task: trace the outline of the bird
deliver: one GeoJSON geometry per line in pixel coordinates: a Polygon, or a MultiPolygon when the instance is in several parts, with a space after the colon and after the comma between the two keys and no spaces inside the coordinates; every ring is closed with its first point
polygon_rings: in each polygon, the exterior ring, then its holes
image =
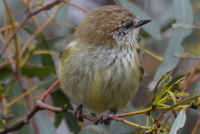
{"type": "Polygon", "coordinates": [[[129,10],[117,5],[109,5],[100,7],[88,12],[77,27],[75,32],[71,41],[60,55],[60,60],[58,70],[58,77],[61,81],[61,86],[62,90],[70,99],[73,104],[81,105],[92,113],[101,114],[110,110],[119,110],[124,109],[134,96],[140,84],[143,73],[143,70],[140,57],[140,52],[138,48],[139,44],[140,34],[139,36],[140,27],[150,22],[152,20],[140,20],[132,13],[129,10]]]}

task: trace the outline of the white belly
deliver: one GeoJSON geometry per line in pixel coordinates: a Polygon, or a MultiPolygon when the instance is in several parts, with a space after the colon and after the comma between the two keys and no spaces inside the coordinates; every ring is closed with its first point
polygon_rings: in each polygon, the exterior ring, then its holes
{"type": "Polygon", "coordinates": [[[67,94],[72,101],[78,104],[82,104],[86,107],[93,112],[98,113],[104,112],[105,110],[112,109],[119,109],[124,108],[134,95],[138,87],[140,82],[141,74],[139,68],[140,65],[138,53],[132,48],[130,47],[119,47],[121,46],[111,49],[100,47],[91,51],[85,52],[83,53],[84,49],[79,50],[82,51],[80,55],[72,55],[72,57],[65,60],[60,65],[61,71],[59,75],[62,82],[61,84],[64,92],[67,94]],[[63,70],[63,64],[66,67],[63,70]]]}

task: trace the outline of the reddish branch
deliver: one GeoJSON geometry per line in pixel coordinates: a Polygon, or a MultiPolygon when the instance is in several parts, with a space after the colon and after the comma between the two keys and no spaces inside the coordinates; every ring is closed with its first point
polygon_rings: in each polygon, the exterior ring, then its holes
{"type": "MultiPolygon", "coordinates": [[[[23,117],[9,126],[9,127],[4,130],[0,132],[0,134],[6,134],[10,132],[16,131],[23,127],[24,126],[29,123],[29,122],[38,111],[42,110],[46,110],[57,113],[60,112],[68,113],[74,116],[75,115],[75,111],[65,108],[55,107],[44,103],[46,97],[56,86],[60,84],[60,80],[58,80],[44,92],[39,100],[37,100],[35,104],[31,110],[23,117]]],[[[135,127],[142,128],[146,129],[150,131],[154,131],[156,128],[152,127],[154,128],[149,127],[141,126],[132,122],[126,120],[120,117],[120,115],[115,115],[111,114],[107,117],[111,120],[120,121],[120,122],[128,124],[135,127]]],[[[186,102],[198,99],[200,96],[194,96],[196,97],[191,97],[176,104],[166,109],[157,116],[155,120],[155,124],[159,127],[158,122],[160,119],[165,113],[182,104],[185,104],[186,102]]],[[[79,117],[84,119],[95,123],[100,120],[100,118],[96,118],[92,116],[87,114],[81,113],[79,116],[79,117]]],[[[192,107],[192,105],[187,105],[184,109],[192,107]]],[[[146,113],[146,112],[147,111],[143,112],[146,113]]]]}
{"type": "MultiPolygon", "coordinates": [[[[60,82],[58,79],[47,91],[45,91],[40,99],[36,101],[36,102],[32,109],[23,117],[9,126],[9,127],[4,130],[0,132],[0,134],[6,134],[10,132],[16,131],[20,129],[24,126],[28,124],[29,122],[38,111],[42,110],[46,110],[51,111],[56,113],[59,112],[64,112],[74,115],[74,111],[67,109],[58,107],[54,107],[44,103],[44,101],[46,97],[60,82]]],[[[16,34],[31,17],[41,12],[42,11],[47,10],[62,2],[65,2],[69,0],[55,0],[39,8],[32,11],[28,11],[27,13],[22,20],[13,33],[10,37],[4,44],[3,48],[0,51],[0,56],[3,54],[8,47],[10,43],[15,36],[16,34]]],[[[188,78],[185,82],[186,85],[184,86],[188,87],[195,79],[194,80],[194,75],[197,69],[200,65],[200,61],[198,61],[197,65],[193,70],[188,78]]],[[[178,103],[177,104],[165,110],[157,116],[156,120],[155,118],[155,123],[158,124],[158,122],[163,115],[167,112],[173,109],[178,103]]],[[[80,118],[81,117],[84,119],[94,122],[98,119],[94,117],[86,114],[80,114],[80,118]]],[[[108,116],[113,120],[124,122],[126,122],[127,121],[123,119],[118,116],[112,115],[108,116]]],[[[192,107],[189,104],[187,108],[192,107]]]]}
{"type": "Polygon", "coordinates": [[[41,98],[41,100],[45,100],[46,97],[52,90],[53,89],[58,85],[59,85],[61,81],[59,80],[58,80],[52,84],[47,91],[44,92],[41,98]]]}
{"type": "Polygon", "coordinates": [[[11,36],[5,43],[3,47],[0,51],[0,56],[3,54],[8,47],[10,43],[15,36],[16,34],[23,26],[29,19],[30,18],[35,15],[41,12],[42,11],[47,10],[64,1],[62,0],[55,0],[39,8],[32,11],[28,11],[27,13],[22,20],[11,36]]]}
{"type": "MultiPolygon", "coordinates": [[[[45,91],[40,99],[36,101],[36,102],[32,109],[23,117],[9,126],[9,127],[4,130],[0,132],[0,134],[6,134],[10,132],[16,131],[20,129],[24,126],[28,124],[29,122],[38,111],[42,110],[46,110],[51,111],[56,113],[60,112],[64,112],[68,113],[72,115],[74,115],[74,111],[73,110],[57,107],[52,106],[44,103],[46,97],[58,84],[59,86],[60,80],[57,80],[56,82],[45,91]]],[[[87,120],[94,122],[98,119],[94,117],[86,114],[80,114],[80,117],[87,120]]],[[[111,118],[115,118],[113,115],[111,118]]]]}
{"type": "Polygon", "coordinates": [[[190,72],[189,76],[187,78],[184,82],[185,85],[184,86],[183,92],[186,92],[192,83],[196,81],[198,79],[200,75],[195,72],[197,72],[199,67],[200,67],[200,61],[199,59],[196,63],[196,64],[192,69],[190,72]]]}
{"type": "MultiPolygon", "coordinates": [[[[74,111],[67,109],[60,108],[58,107],[54,107],[50,105],[44,103],[44,101],[47,95],[58,85],[59,85],[60,81],[61,80],[57,80],[53,85],[49,87],[49,89],[45,91],[40,99],[36,101],[36,102],[32,109],[23,117],[9,126],[9,127],[4,130],[0,132],[0,134],[6,134],[10,132],[16,131],[20,129],[24,126],[28,124],[29,122],[38,111],[42,110],[46,110],[51,111],[56,113],[59,112],[66,112],[71,114],[74,115],[74,111]]],[[[84,114],[82,114],[79,116],[90,121],[94,121],[95,119],[94,117],[84,114]]]]}
{"type": "Polygon", "coordinates": [[[39,8],[32,11],[28,10],[26,14],[22,20],[16,28],[10,37],[5,43],[3,47],[0,51],[0,57],[3,54],[8,47],[10,43],[16,35],[17,33],[24,25],[30,18],[39,13],[46,10],[50,9],[56,5],[61,4],[59,3],[65,2],[77,8],[86,13],[87,13],[87,10],[84,9],[77,5],[73,3],[68,0],[53,0],[52,2],[48,3],[45,5],[39,8]]]}

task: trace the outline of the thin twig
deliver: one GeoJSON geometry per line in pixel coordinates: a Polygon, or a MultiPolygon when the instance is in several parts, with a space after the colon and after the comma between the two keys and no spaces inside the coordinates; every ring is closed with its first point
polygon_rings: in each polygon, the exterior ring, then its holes
{"type": "Polygon", "coordinates": [[[31,11],[28,12],[24,17],[20,23],[11,36],[7,41],[3,47],[0,51],[0,56],[4,53],[7,48],[12,40],[15,36],[16,34],[23,26],[29,19],[31,17],[37,14],[42,11],[47,10],[56,5],[64,1],[60,0],[55,0],[35,10],[31,11]]]}
{"type": "MultiPolygon", "coordinates": [[[[60,82],[60,80],[58,80],[47,89],[40,98],[41,99],[37,100],[35,104],[28,114],[26,115],[22,118],[15,122],[10,126],[4,130],[0,132],[0,134],[8,134],[6,133],[16,131],[18,130],[29,123],[30,121],[37,112],[41,110],[46,110],[51,111],[56,113],[60,112],[64,112],[68,113],[72,115],[74,115],[74,111],[73,111],[69,109],[61,108],[52,106],[44,103],[44,101],[46,97],[60,82]]],[[[140,125],[129,121],[121,118],[115,115],[110,115],[109,118],[113,120],[119,121],[126,124],[136,127],[146,129],[151,129],[151,127],[146,126],[142,126],[140,125]]],[[[85,114],[81,113],[83,114],[80,114],[80,117],[87,120],[94,122],[95,122],[100,118],[96,118],[90,115],[85,114]]]]}
{"type": "Polygon", "coordinates": [[[31,17],[41,12],[42,11],[48,10],[49,9],[53,7],[58,4],[62,3],[63,2],[67,3],[77,8],[86,13],[87,13],[87,10],[84,9],[77,5],[73,3],[68,0],[53,0],[52,2],[48,3],[45,5],[39,8],[32,11],[29,10],[22,20],[17,27],[10,37],[6,42],[2,49],[0,51],[0,57],[3,54],[8,47],[13,38],[15,37],[17,33],[24,25],[31,17]]]}
{"type": "MultiPolygon", "coordinates": [[[[157,123],[161,118],[161,116],[162,118],[164,114],[169,111],[178,106],[186,103],[187,102],[191,102],[193,100],[199,99],[200,97],[200,95],[198,95],[196,96],[190,97],[184,100],[179,102],[174,105],[173,105],[166,109],[162,112],[156,117],[155,121],[156,125],[157,123]]],[[[185,108],[190,108],[191,107],[190,103],[189,105],[186,105],[185,108]]]]}
{"type": "Polygon", "coordinates": [[[112,114],[111,119],[122,122],[131,126],[143,129],[151,129],[151,127],[146,126],[142,126],[133,122],[126,120],[115,115],[113,115],[112,114]]]}
{"type": "MultiPolygon", "coordinates": [[[[0,28],[0,33],[5,31],[11,29],[11,24],[8,24],[0,28]]],[[[16,22],[14,23],[14,27],[16,27],[20,24],[17,22],[16,22]]]]}
{"type": "MultiPolygon", "coordinates": [[[[8,16],[6,20],[8,21],[5,23],[9,23],[10,21],[11,25],[11,32],[14,32],[15,28],[15,21],[12,15],[9,7],[7,2],[4,0],[3,1],[3,2],[7,16],[8,16]]],[[[19,70],[19,45],[17,36],[16,35],[12,38],[14,38],[15,50],[15,69],[14,70],[15,74],[17,74],[19,70]]]]}
{"type": "MultiPolygon", "coordinates": [[[[34,5],[32,1],[28,0],[20,0],[29,8],[27,9],[31,9],[34,5]]],[[[31,16],[31,18],[37,27],[39,27],[41,24],[39,20],[38,20],[36,16],[31,16]]]]}
{"type": "Polygon", "coordinates": [[[186,92],[191,84],[196,80],[198,79],[195,77],[197,74],[196,72],[200,66],[200,61],[199,59],[196,63],[196,64],[192,69],[190,72],[189,76],[187,78],[184,82],[185,85],[183,91],[186,92]]]}
{"type": "Polygon", "coordinates": [[[55,17],[59,11],[61,7],[58,7],[51,17],[43,24],[38,28],[36,32],[34,32],[32,36],[26,41],[21,50],[19,54],[20,59],[21,58],[23,54],[28,47],[28,46],[34,39],[38,34],[42,32],[47,25],[52,21],[53,21],[55,17]]]}
{"type": "Polygon", "coordinates": [[[68,0],[62,0],[65,2],[77,8],[85,13],[89,12],[85,9],[76,4],[73,3],[68,0]]]}
{"type": "MultiPolygon", "coordinates": [[[[15,71],[15,63],[14,62],[12,53],[8,50],[10,49],[7,49],[6,52],[8,56],[9,63],[10,63],[13,71],[15,71]]],[[[5,40],[2,34],[0,32],[0,39],[3,45],[4,47],[5,45],[5,40]]]]}
{"type": "Polygon", "coordinates": [[[58,80],[50,86],[49,89],[44,92],[41,98],[41,100],[45,100],[46,96],[57,86],[60,84],[61,80],[58,80]]]}
{"type": "MultiPolygon", "coordinates": [[[[16,77],[19,82],[19,84],[23,92],[25,92],[24,89],[25,89],[24,82],[22,80],[22,76],[20,74],[20,69],[16,75],[16,77]]],[[[40,134],[39,131],[39,130],[38,126],[34,117],[32,119],[32,124],[35,134],[40,134]]],[[[29,95],[25,96],[25,99],[26,105],[29,111],[31,110],[31,104],[29,95]]]]}
{"type": "MultiPolygon", "coordinates": [[[[57,80],[54,84],[47,89],[42,95],[39,100],[38,99],[32,109],[26,116],[15,122],[9,127],[4,130],[0,132],[0,134],[6,134],[9,132],[16,131],[23,127],[25,125],[29,123],[29,122],[36,113],[41,110],[46,110],[51,111],[56,113],[60,112],[64,112],[74,115],[74,111],[70,110],[70,109],[55,107],[44,103],[44,101],[46,97],[60,82],[60,80],[57,80]]],[[[195,100],[199,98],[200,96],[193,96],[195,97],[191,97],[176,104],[165,110],[156,118],[155,123],[152,127],[147,126],[143,126],[127,120],[123,119],[116,115],[112,115],[112,114],[108,116],[111,120],[115,120],[138,128],[146,129],[152,131],[154,131],[157,127],[157,122],[167,111],[171,110],[176,107],[182,104],[184,104],[193,100],[195,100]]],[[[92,122],[96,122],[100,118],[96,118],[90,115],[81,113],[80,116],[81,117],[92,122]]],[[[152,109],[153,108],[148,108],[142,111],[137,112],[137,114],[139,114],[151,111],[152,109]]],[[[190,105],[186,105],[184,109],[189,108],[192,106],[190,105]]],[[[129,114],[123,114],[120,116],[126,116],[131,114],[129,112],[129,114]]],[[[136,112],[134,113],[135,115],[136,113],[136,112]]],[[[133,112],[132,114],[130,115],[133,115],[133,112]]]]}
{"type": "Polygon", "coordinates": [[[139,114],[145,114],[151,111],[152,111],[152,107],[149,107],[149,108],[142,110],[133,112],[125,113],[118,115],[118,117],[125,117],[134,115],[139,114]]]}
{"type": "Polygon", "coordinates": [[[195,125],[194,126],[194,127],[191,134],[198,134],[198,133],[200,130],[200,118],[199,118],[195,125]]]}
{"type": "MultiPolygon", "coordinates": [[[[200,66],[200,60],[196,62],[196,64],[191,70],[188,77],[184,80],[184,84],[185,84],[183,89],[181,90],[184,92],[186,92],[191,84],[199,78],[196,72],[200,66]]],[[[173,112],[176,112],[172,110],[172,113],[170,113],[170,114],[163,118],[162,122],[165,122],[170,118],[173,112]]],[[[164,111],[158,116],[157,117],[156,122],[158,118],[158,120],[168,111],[167,109],[164,111]]],[[[191,107],[191,105],[187,105],[183,108],[186,109],[190,107],[191,107]]],[[[180,101],[184,100],[183,99],[182,97],[180,101]]]]}

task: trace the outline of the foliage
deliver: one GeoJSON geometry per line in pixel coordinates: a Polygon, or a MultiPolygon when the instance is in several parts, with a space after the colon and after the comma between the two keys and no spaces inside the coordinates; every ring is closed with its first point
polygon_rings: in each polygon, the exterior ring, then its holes
{"type": "MultiPolygon", "coordinates": [[[[64,120],[67,129],[73,133],[87,134],[114,133],[121,133],[125,134],[130,133],[158,133],[162,134],[167,133],[173,134],[178,133],[185,134],[190,133],[194,134],[199,132],[200,121],[189,119],[190,112],[200,108],[200,47],[200,22],[199,14],[200,12],[200,1],[179,0],[163,1],[157,2],[141,0],[136,0],[133,2],[130,0],[115,0],[115,3],[120,5],[128,9],[132,12],[140,19],[150,19],[153,21],[144,27],[141,32],[143,39],[141,42],[144,68],[146,72],[137,97],[143,102],[138,109],[131,106],[128,110],[117,115],[121,120],[114,120],[110,126],[99,125],[95,125],[91,122],[87,126],[81,124],[69,114],[65,113],[57,113],[53,115],[42,112],[36,113],[33,120],[29,124],[15,133],[23,134],[32,133],[38,134],[37,131],[41,134],[54,134],[58,133],[57,129],[64,120]],[[189,122],[195,122],[192,126],[189,122]],[[191,129],[186,131],[187,127],[191,129]]],[[[82,12],[87,11],[76,4],[67,1],[55,4],[46,8],[42,8],[49,4],[43,1],[17,0],[14,3],[7,0],[1,0],[0,5],[0,72],[0,131],[10,126],[13,122],[26,115],[31,109],[34,103],[53,82],[57,79],[56,74],[59,53],[64,49],[66,42],[69,42],[69,38],[73,33],[75,29],[74,24],[70,17],[70,6],[78,9],[82,12]],[[45,12],[39,12],[29,17],[26,22],[25,16],[33,11],[37,11],[39,7],[45,12]],[[9,45],[5,51],[2,50],[8,43],[9,45]],[[25,25],[20,26],[24,20],[25,25]],[[19,8],[13,9],[14,5],[19,8]],[[19,31],[15,32],[18,27],[19,31]],[[7,43],[10,38],[11,42],[7,43]],[[28,9],[25,13],[24,9],[28,9]]],[[[63,107],[66,103],[68,108],[72,109],[72,105],[69,98],[58,88],[49,95],[48,102],[52,102],[52,106],[63,107]]],[[[198,119],[199,115],[198,111],[194,116],[198,119]]]]}

